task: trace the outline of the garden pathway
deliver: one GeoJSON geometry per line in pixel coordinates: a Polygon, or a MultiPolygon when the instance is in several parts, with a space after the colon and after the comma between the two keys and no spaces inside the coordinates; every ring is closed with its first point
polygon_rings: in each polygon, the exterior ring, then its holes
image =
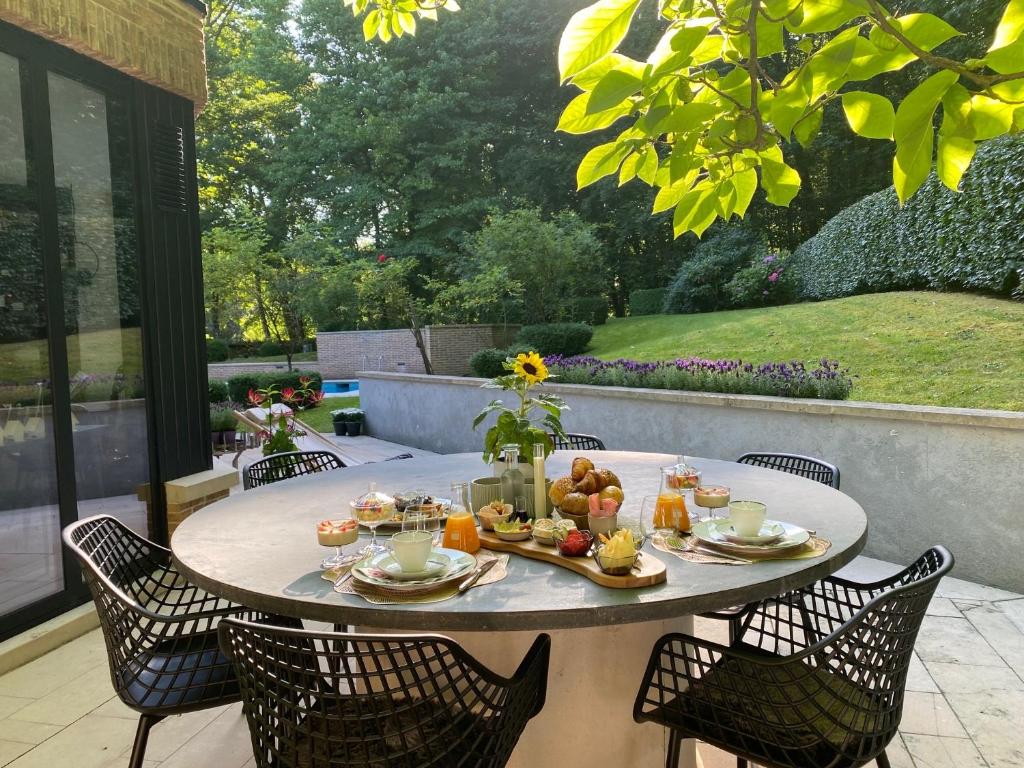
{"type": "MultiPolygon", "coordinates": [[[[914,654],[900,733],[888,749],[893,768],[1018,768],[1024,764],[1024,743],[1020,731],[1024,708],[1024,596],[955,579],[946,578],[931,605],[914,654]]],[[[127,764],[137,717],[113,695],[101,634],[96,630],[0,678],[0,765],[12,768],[121,768],[127,764]]],[[[254,768],[249,737],[238,705],[168,719],[153,728],[145,768],[254,768]]],[[[844,571],[851,578],[868,581],[894,572],[898,566],[860,557],[844,571]]],[[[702,747],[700,753],[704,768],[733,768],[736,762],[716,750],[702,747]]],[[[717,622],[698,620],[697,633],[719,640],[717,622]]]]}

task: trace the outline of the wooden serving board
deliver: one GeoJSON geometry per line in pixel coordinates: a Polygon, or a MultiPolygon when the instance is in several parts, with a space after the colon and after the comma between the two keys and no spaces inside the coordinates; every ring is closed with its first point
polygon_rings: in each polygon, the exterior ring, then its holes
{"type": "Polygon", "coordinates": [[[560,554],[555,547],[540,544],[532,539],[516,542],[504,541],[492,532],[481,530],[479,534],[481,545],[486,549],[517,554],[521,556],[551,563],[571,570],[603,586],[613,588],[637,588],[655,585],[666,581],[666,568],[663,562],[647,552],[643,552],[638,563],[638,567],[625,576],[616,576],[603,573],[593,557],[567,557],[560,554]]]}

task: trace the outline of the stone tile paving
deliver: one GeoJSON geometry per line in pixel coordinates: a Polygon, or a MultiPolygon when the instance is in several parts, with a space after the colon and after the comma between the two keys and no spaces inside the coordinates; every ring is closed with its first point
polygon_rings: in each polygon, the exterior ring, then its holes
{"type": "MultiPolygon", "coordinates": [[[[887,749],[893,768],[1021,768],[1024,758],[1024,596],[955,579],[945,579],[929,611],[908,676],[907,697],[899,735],[887,749]]],[[[98,629],[0,678],[0,768],[119,768],[128,762],[137,716],[113,695],[101,636],[98,629]]],[[[247,728],[237,705],[168,719],[153,728],[144,768],[254,768],[247,728]]],[[[894,565],[860,557],[843,575],[860,580],[877,579],[898,569],[894,565]]],[[[735,768],[734,759],[712,748],[700,747],[703,768],[735,768]]],[[[698,622],[698,634],[714,636],[720,629],[710,622],[698,622]]]]}

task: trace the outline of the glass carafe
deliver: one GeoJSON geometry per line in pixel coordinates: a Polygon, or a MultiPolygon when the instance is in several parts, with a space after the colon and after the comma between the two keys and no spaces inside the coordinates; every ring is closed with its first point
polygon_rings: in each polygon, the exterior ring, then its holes
{"type": "Polygon", "coordinates": [[[673,535],[678,531],[690,531],[690,522],[682,489],[679,488],[679,480],[675,466],[661,468],[661,482],[653,517],[653,527],[663,535],[673,535]]]}
{"type": "Polygon", "coordinates": [[[519,446],[515,444],[506,444],[502,449],[505,463],[505,467],[500,479],[502,501],[507,504],[515,505],[517,497],[525,497],[525,478],[519,467],[519,446]]]}

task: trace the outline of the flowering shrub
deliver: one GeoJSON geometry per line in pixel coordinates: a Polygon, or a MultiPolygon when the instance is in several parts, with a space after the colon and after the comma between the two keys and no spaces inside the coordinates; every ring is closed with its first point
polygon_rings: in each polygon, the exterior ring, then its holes
{"type": "Polygon", "coordinates": [[[822,359],[813,370],[798,361],[757,365],[739,360],[714,360],[691,357],[669,361],[643,362],[624,359],[606,361],[583,355],[571,357],[552,356],[545,359],[547,366],[564,383],[663,389],[825,399],[847,399],[853,383],[847,370],[841,368],[838,361],[822,359]]]}
{"type": "Polygon", "coordinates": [[[789,272],[790,253],[784,250],[756,256],[749,265],[738,271],[726,285],[725,289],[734,307],[750,307],[779,305],[792,302],[794,298],[793,286],[794,282],[789,272]]]}

